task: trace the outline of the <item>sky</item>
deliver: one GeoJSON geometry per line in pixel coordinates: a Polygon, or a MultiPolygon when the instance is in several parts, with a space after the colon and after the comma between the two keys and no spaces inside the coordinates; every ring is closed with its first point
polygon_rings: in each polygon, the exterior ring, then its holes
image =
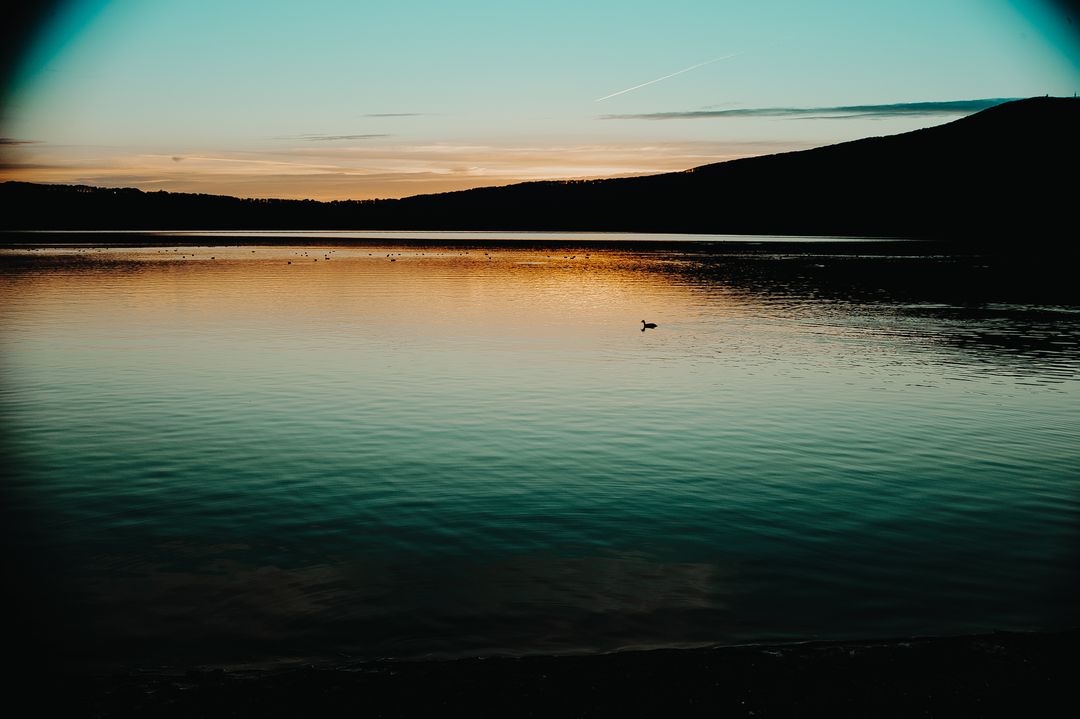
{"type": "Polygon", "coordinates": [[[0,108],[0,179],[267,197],[354,199],[403,196],[536,179],[623,176],[678,170],[733,158],[787,151],[941,124],[1004,99],[1080,92],[1080,20],[1065,3],[1045,0],[652,0],[454,0],[349,1],[345,0],[70,0],[59,4],[26,46],[0,108]]]}

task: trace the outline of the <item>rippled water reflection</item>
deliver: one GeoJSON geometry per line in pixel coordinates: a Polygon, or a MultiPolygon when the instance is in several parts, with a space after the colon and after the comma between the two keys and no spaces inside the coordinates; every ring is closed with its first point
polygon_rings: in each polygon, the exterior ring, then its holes
{"type": "Polygon", "coordinates": [[[923,256],[907,246],[891,254],[795,254],[423,247],[246,247],[8,250],[1,253],[2,408],[10,468],[9,503],[25,527],[18,550],[36,558],[86,659],[127,666],[228,662],[583,651],[632,647],[1054,627],[1075,623],[1080,535],[1080,303],[1062,288],[1001,283],[1011,269],[984,258],[923,256]],[[642,333],[642,318],[661,326],[642,333]]]}

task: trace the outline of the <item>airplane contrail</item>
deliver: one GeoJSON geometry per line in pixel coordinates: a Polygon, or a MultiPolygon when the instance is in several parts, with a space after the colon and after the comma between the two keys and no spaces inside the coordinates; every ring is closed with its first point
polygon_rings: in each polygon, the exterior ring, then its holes
{"type": "Polygon", "coordinates": [[[731,54],[716,58],[682,69],[670,74],[610,94],[595,100],[595,102],[600,102],[659,82],[693,70],[716,62],[734,57],[740,53],[731,54]]]}

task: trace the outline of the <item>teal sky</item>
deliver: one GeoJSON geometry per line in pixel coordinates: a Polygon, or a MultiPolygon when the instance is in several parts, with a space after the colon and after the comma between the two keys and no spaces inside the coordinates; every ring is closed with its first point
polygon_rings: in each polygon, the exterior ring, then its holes
{"type": "Polygon", "coordinates": [[[264,196],[333,198],[395,196],[539,178],[635,174],[680,169],[724,159],[800,148],[940,124],[972,110],[943,103],[1080,91],[1080,49],[1065,16],[1053,5],[1037,0],[817,0],[707,1],[553,0],[543,3],[481,0],[372,2],[251,0],[73,0],[54,17],[26,58],[0,117],[4,156],[0,178],[264,196]],[[776,108],[819,108],[816,113],[744,112],[776,108]]]}

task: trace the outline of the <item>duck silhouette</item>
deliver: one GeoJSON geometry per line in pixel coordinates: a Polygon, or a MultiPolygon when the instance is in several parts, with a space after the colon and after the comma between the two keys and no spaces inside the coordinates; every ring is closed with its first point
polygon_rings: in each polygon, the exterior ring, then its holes
{"type": "Polygon", "coordinates": [[[658,326],[656,323],[650,323],[642,320],[643,327],[642,328],[642,333],[647,329],[652,329],[658,326]]]}

